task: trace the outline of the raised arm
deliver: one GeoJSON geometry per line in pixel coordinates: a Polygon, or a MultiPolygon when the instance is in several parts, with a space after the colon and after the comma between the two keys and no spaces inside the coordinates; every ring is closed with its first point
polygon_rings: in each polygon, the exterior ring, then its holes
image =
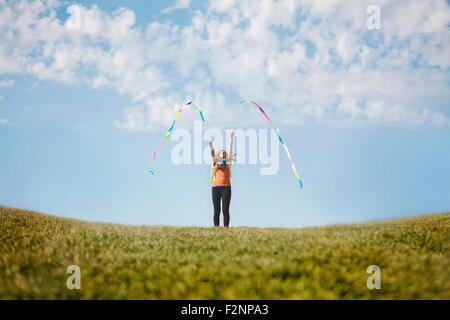
{"type": "Polygon", "coordinates": [[[228,156],[229,160],[233,160],[233,142],[234,138],[233,140],[235,134],[234,130],[233,130],[230,135],[230,142],[228,156]]]}
{"type": "Polygon", "coordinates": [[[214,162],[215,156],[215,151],[212,143],[210,140],[209,144],[211,151],[211,155],[214,162]]]}

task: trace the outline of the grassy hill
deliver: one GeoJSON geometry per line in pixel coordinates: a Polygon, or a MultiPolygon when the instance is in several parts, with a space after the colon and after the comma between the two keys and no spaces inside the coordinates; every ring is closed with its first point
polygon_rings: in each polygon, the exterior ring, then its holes
{"type": "Polygon", "coordinates": [[[367,223],[298,229],[224,228],[129,226],[115,224],[93,223],[51,216],[22,210],[0,207],[0,299],[260,299],[450,299],[450,213],[367,223]],[[369,290],[366,285],[367,278],[366,267],[377,264],[381,269],[381,290],[369,290]],[[69,290],[66,286],[68,265],[78,265],[81,269],[81,290],[69,290]]]}

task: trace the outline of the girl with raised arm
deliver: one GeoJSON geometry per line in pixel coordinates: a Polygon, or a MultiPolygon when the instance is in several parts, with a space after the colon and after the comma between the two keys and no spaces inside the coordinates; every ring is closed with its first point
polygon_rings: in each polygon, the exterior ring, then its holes
{"type": "Polygon", "coordinates": [[[228,155],[225,150],[220,150],[216,157],[212,142],[208,143],[211,149],[211,154],[213,162],[211,174],[212,190],[212,198],[214,209],[214,218],[213,216],[214,226],[219,226],[219,219],[221,208],[221,200],[222,202],[222,207],[224,226],[228,228],[230,219],[229,209],[231,197],[230,169],[233,158],[233,143],[234,131],[232,131],[230,137],[230,143],[228,155]]]}

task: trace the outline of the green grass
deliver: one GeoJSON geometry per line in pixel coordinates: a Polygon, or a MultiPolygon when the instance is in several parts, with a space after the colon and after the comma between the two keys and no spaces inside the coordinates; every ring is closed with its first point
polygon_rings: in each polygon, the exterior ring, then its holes
{"type": "Polygon", "coordinates": [[[360,224],[339,225],[301,229],[221,228],[138,226],[85,222],[14,209],[0,207],[0,299],[450,299],[450,252],[449,248],[450,214],[438,214],[360,224]],[[368,275],[365,269],[370,265],[378,265],[381,269],[381,290],[369,290],[366,285],[368,275]],[[81,267],[81,290],[68,290],[66,268],[74,264],[81,267]]]}

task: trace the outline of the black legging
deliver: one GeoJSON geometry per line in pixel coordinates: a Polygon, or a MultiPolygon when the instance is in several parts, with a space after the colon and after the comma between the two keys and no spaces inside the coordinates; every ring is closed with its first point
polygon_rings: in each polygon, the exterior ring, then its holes
{"type": "Polygon", "coordinates": [[[222,198],[222,208],[224,220],[224,226],[228,227],[230,219],[229,209],[231,197],[231,186],[219,186],[217,187],[212,187],[212,198],[214,209],[214,226],[219,226],[219,218],[221,207],[220,201],[222,198]]]}

